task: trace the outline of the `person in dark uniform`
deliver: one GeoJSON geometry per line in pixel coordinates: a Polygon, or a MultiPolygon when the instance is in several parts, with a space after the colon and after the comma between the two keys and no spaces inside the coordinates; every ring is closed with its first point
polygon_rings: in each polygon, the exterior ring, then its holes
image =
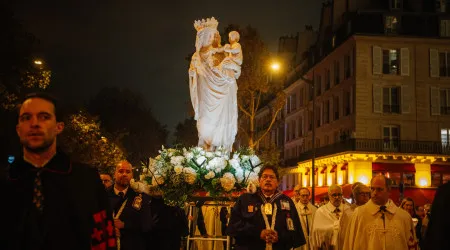
{"type": "Polygon", "coordinates": [[[450,249],[450,238],[447,230],[450,224],[450,181],[438,188],[432,206],[430,219],[427,230],[425,239],[424,240],[423,249],[428,250],[446,250],[450,249]]]}
{"type": "Polygon", "coordinates": [[[27,96],[20,106],[18,123],[16,127],[17,133],[23,146],[23,155],[17,158],[11,166],[7,185],[4,190],[5,194],[4,203],[0,206],[2,217],[2,241],[1,249],[14,250],[59,250],[116,249],[114,229],[111,212],[105,190],[101,182],[97,170],[88,166],[72,162],[68,156],[61,152],[57,151],[56,138],[63,130],[64,126],[59,116],[55,98],[43,93],[35,93],[27,96]]]}
{"type": "Polygon", "coordinates": [[[261,168],[259,175],[259,187],[256,193],[246,193],[240,196],[232,210],[230,220],[227,229],[227,234],[235,238],[235,250],[262,250],[266,249],[266,244],[272,244],[273,250],[287,250],[298,247],[306,243],[296,208],[292,200],[287,196],[277,190],[279,176],[276,167],[268,165],[261,168]]]}
{"type": "Polygon", "coordinates": [[[186,237],[189,233],[188,228],[188,223],[184,209],[174,206],[169,206],[165,204],[163,198],[160,196],[152,196],[151,205],[151,209],[155,225],[148,238],[148,250],[180,250],[182,237],[186,237]]]}
{"type": "Polygon", "coordinates": [[[117,164],[114,175],[115,181],[114,185],[107,189],[108,196],[113,212],[114,223],[118,239],[117,244],[120,248],[120,250],[146,250],[146,235],[152,228],[154,224],[150,207],[150,196],[136,192],[130,187],[130,183],[132,176],[132,167],[130,163],[126,161],[122,161],[117,164]]]}

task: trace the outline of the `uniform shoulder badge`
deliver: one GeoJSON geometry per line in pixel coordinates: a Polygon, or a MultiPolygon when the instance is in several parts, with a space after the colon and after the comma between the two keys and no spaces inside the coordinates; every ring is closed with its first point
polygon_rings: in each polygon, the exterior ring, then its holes
{"type": "Polygon", "coordinates": [[[137,210],[140,210],[142,206],[142,194],[140,194],[136,196],[133,201],[132,207],[137,210]]]}

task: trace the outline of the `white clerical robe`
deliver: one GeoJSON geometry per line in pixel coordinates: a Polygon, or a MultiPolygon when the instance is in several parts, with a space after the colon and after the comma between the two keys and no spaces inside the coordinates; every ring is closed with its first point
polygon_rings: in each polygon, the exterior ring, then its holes
{"type": "MultiPolygon", "coordinates": [[[[221,207],[219,206],[214,206],[215,202],[206,202],[202,207],[202,211],[204,216],[204,220],[207,234],[213,237],[223,235],[221,231],[220,211],[221,207]]],[[[223,250],[223,241],[213,241],[205,239],[206,240],[196,240],[194,245],[194,249],[203,250],[223,250]]],[[[200,233],[197,228],[196,235],[199,235],[200,233]]]]}
{"type": "Polygon", "coordinates": [[[334,249],[337,244],[338,239],[339,227],[340,218],[345,209],[349,209],[349,206],[342,204],[338,207],[339,212],[335,213],[336,207],[329,202],[325,206],[319,207],[313,217],[313,223],[310,236],[310,241],[311,249],[316,249],[320,248],[323,250],[334,249]]]}
{"type": "Polygon", "coordinates": [[[405,211],[399,208],[390,200],[386,205],[386,212],[381,212],[380,207],[369,200],[369,202],[362,206],[356,208],[352,216],[345,238],[343,248],[345,250],[365,249],[370,250],[404,250],[417,249],[413,223],[410,215],[405,211]]]}
{"type": "Polygon", "coordinates": [[[308,250],[310,249],[309,238],[309,233],[311,232],[312,222],[312,218],[317,210],[315,206],[310,203],[307,204],[305,210],[305,205],[300,202],[299,202],[295,204],[297,205],[296,206],[299,216],[303,232],[304,235],[306,240],[306,244],[293,250],[308,250]]]}
{"type": "Polygon", "coordinates": [[[338,245],[337,250],[342,250],[345,238],[346,233],[348,232],[348,228],[350,223],[351,218],[357,206],[356,204],[351,204],[349,207],[349,209],[345,209],[340,219],[339,231],[338,236],[338,245]]]}

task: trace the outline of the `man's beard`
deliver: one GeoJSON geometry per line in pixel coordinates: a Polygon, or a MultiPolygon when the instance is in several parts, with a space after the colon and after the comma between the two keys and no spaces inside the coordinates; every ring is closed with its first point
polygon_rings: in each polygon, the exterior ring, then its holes
{"type": "Polygon", "coordinates": [[[23,146],[24,146],[27,151],[34,153],[42,153],[48,151],[51,146],[52,146],[53,142],[52,140],[44,140],[42,144],[36,147],[31,147],[27,140],[22,140],[21,142],[23,146]]]}

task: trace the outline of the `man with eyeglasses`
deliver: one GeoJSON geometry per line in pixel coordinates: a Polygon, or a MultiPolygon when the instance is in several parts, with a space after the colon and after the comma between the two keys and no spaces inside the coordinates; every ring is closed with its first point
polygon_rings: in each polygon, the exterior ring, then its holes
{"type": "Polygon", "coordinates": [[[309,237],[311,230],[312,222],[312,218],[317,210],[315,206],[310,203],[310,192],[308,188],[302,187],[298,184],[294,189],[294,199],[295,203],[299,216],[303,232],[305,236],[306,240],[306,244],[294,250],[310,250],[309,237]]]}
{"type": "Polygon", "coordinates": [[[389,199],[391,187],[390,180],[383,175],[377,175],[371,179],[371,199],[365,204],[356,208],[351,218],[345,238],[343,248],[345,250],[363,249],[372,250],[392,250],[417,249],[417,245],[414,230],[414,226],[410,216],[407,212],[399,208],[389,199]]]}
{"type": "Polygon", "coordinates": [[[254,193],[246,193],[240,196],[232,209],[230,219],[226,233],[235,238],[235,250],[263,250],[269,248],[275,250],[289,250],[305,244],[305,239],[302,231],[298,214],[293,201],[277,189],[278,185],[279,175],[276,166],[265,165],[259,172],[259,189],[254,193]]]}
{"type": "Polygon", "coordinates": [[[341,187],[333,183],[328,190],[329,202],[325,205],[317,209],[317,210],[313,218],[313,222],[310,239],[311,249],[317,249],[328,250],[337,249],[338,238],[340,219],[343,213],[346,209],[350,209],[348,205],[342,203],[342,196],[343,192],[341,187]]]}
{"type": "Polygon", "coordinates": [[[365,185],[361,183],[357,183],[359,184],[353,186],[352,192],[352,196],[354,200],[354,204],[351,204],[350,209],[346,209],[343,214],[340,221],[339,240],[339,249],[342,249],[344,242],[346,233],[348,232],[348,228],[350,221],[352,215],[357,206],[361,206],[365,204],[370,200],[371,192],[370,188],[365,185]]]}

